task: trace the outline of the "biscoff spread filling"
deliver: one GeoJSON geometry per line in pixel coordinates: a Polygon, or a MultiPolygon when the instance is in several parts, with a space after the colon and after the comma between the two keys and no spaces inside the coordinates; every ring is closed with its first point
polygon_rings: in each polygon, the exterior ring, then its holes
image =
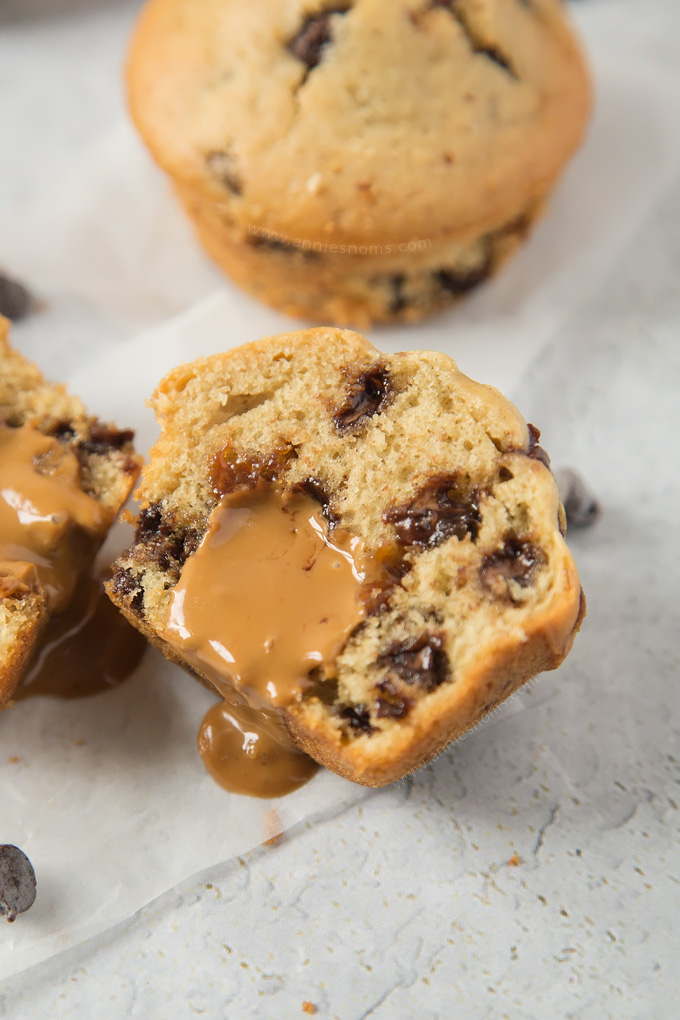
{"type": "Polygon", "coordinates": [[[377,568],[361,539],[337,528],[330,531],[318,501],[305,493],[287,492],[273,484],[259,489],[223,496],[211,515],[207,531],[197,550],[184,564],[179,582],[174,587],[163,638],[220,691],[227,701],[210,711],[199,736],[199,747],[209,772],[229,789],[273,797],[300,784],[300,758],[278,718],[278,711],[299,700],[309,683],[309,674],[318,670],[327,679],[334,675],[336,658],[353,629],[366,617],[366,603],[362,595],[377,568]],[[275,766],[276,779],[261,792],[262,768],[250,769],[251,779],[243,771],[243,755],[275,766]]]}
{"type": "Polygon", "coordinates": [[[53,437],[47,436],[30,426],[12,428],[0,423],[0,560],[20,574],[26,569],[18,564],[34,564],[39,580],[47,594],[49,608],[53,611],[61,611],[70,601],[81,570],[112,523],[114,513],[81,490],[80,465],[74,453],[53,437]]]}

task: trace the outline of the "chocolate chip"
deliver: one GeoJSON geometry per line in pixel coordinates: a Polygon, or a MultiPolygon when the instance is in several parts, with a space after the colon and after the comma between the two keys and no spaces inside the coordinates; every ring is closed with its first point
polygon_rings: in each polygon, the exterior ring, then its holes
{"type": "Polygon", "coordinates": [[[31,294],[22,284],[0,272],[0,314],[13,321],[17,321],[27,316],[34,307],[35,302],[31,294]]]}
{"type": "Polygon", "coordinates": [[[345,403],[341,408],[335,411],[334,418],[336,426],[340,432],[351,429],[365,419],[373,416],[381,411],[389,398],[391,389],[389,376],[384,366],[376,365],[371,369],[350,380],[345,403]]]}
{"type": "Polygon", "coordinates": [[[528,423],[529,439],[529,445],[527,454],[530,458],[538,460],[550,470],[550,458],[547,453],[539,444],[541,431],[532,424],[528,423]]]}
{"type": "Polygon", "coordinates": [[[206,157],[206,163],[210,172],[230,191],[235,195],[241,195],[243,184],[237,169],[236,159],[230,149],[219,151],[212,151],[206,157]]]}
{"type": "Polygon", "coordinates": [[[311,247],[312,242],[305,242],[306,246],[275,237],[270,237],[265,234],[252,234],[249,238],[248,242],[252,247],[266,250],[288,256],[293,256],[306,262],[312,262],[320,259],[323,246],[322,242],[313,242],[317,247],[311,247]]]}
{"type": "Polygon", "coordinates": [[[433,275],[440,289],[451,295],[460,296],[473,289],[485,280],[491,272],[491,259],[489,258],[476,268],[465,270],[443,269],[435,271],[433,275]]]}
{"type": "Polygon", "coordinates": [[[213,460],[211,474],[213,494],[219,497],[243,489],[253,489],[277,480],[285,470],[290,461],[296,458],[297,454],[291,444],[285,443],[265,453],[245,454],[230,446],[225,447],[213,460]]]}
{"type": "Polygon", "coordinates": [[[293,492],[299,492],[309,496],[321,505],[323,515],[326,522],[331,529],[337,525],[339,518],[332,509],[331,502],[331,498],[321,482],[317,478],[309,477],[300,481],[293,486],[293,492]]]}
{"type": "Polygon", "coordinates": [[[307,69],[310,70],[317,66],[321,60],[324,47],[331,41],[331,15],[346,13],[351,5],[347,2],[329,7],[317,14],[307,17],[297,33],[288,43],[288,49],[294,57],[306,65],[307,69]]]}
{"type": "Polygon", "coordinates": [[[18,914],[26,911],[33,905],[36,895],[36,880],[34,870],[28,858],[20,849],[13,845],[0,845],[0,914],[6,915],[8,922],[13,922],[18,914]]]}
{"type": "Polygon", "coordinates": [[[521,540],[515,537],[507,537],[501,549],[485,557],[480,572],[480,578],[483,586],[497,596],[511,596],[508,581],[514,581],[522,587],[529,586],[536,568],[541,558],[540,553],[531,542],[521,540]]]}
{"type": "Polygon", "coordinates": [[[562,468],[555,472],[555,476],[567,519],[568,526],[579,529],[590,527],[599,518],[601,511],[600,505],[579,474],[571,468],[562,468]]]}
{"type": "Polygon", "coordinates": [[[337,711],[340,718],[347,722],[350,728],[357,733],[371,733],[375,730],[370,721],[370,714],[365,704],[359,703],[340,706],[337,711]]]}
{"type": "Polygon", "coordinates": [[[389,314],[396,315],[407,307],[409,302],[404,293],[404,285],[407,277],[403,274],[393,274],[389,279],[389,283],[392,293],[392,297],[389,306],[389,314]]]}
{"type": "Polygon", "coordinates": [[[448,657],[444,649],[444,634],[440,632],[425,632],[404,641],[393,641],[377,660],[378,666],[385,667],[408,684],[431,691],[450,678],[450,667],[448,657]]]}
{"type": "Polygon", "coordinates": [[[466,36],[469,46],[474,53],[482,54],[497,64],[513,78],[518,77],[508,57],[497,46],[489,46],[483,39],[479,38],[471,21],[468,20],[466,9],[460,0],[431,0],[431,6],[444,8],[455,18],[466,36]]]}
{"type": "Polygon", "coordinates": [[[453,536],[462,541],[468,533],[474,542],[477,538],[481,517],[478,504],[478,494],[474,491],[467,499],[458,494],[456,476],[440,476],[432,477],[409,504],[388,508],[382,515],[383,521],[393,526],[401,543],[405,546],[416,546],[422,548],[434,548],[453,536]]]}
{"type": "Polygon", "coordinates": [[[376,685],[376,689],[381,693],[375,702],[375,715],[379,718],[392,718],[399,719],[404,717],[412,707],[413,701],[398,691],[395,685],[390,679],[386,678],[376,685]]]}
{"type": "Polygon", "coordinates": [[[505,466],[501,466],[498,473],[498,477],[500,482],[506,482],[514,478],[512,471],[505,466]]]}
{"type": "Polygon", "coordinates": [[[264,235],[255,234],[250,237],[249,242],[252,247],[263,248],[287,254],[297,254],[300,250],[291,242],[276,238],[271,238],[264,235]]]}

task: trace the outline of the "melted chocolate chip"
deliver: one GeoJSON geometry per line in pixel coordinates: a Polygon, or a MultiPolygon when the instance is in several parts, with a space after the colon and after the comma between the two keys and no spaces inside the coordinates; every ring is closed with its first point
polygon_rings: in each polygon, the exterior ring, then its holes
{"type": "Polygon", "coordinates": [[[390,396],[390,380],[386,369],[379,364],[368,371],[351,380],[348,390],[345,404],[335,412],[334,418],[337,429],[343,431],[351,429],[364,420],[378,413],[382,410],[390,396]]]}
{"type": "Polygon", "coordinates": [[[138,616],[142,616],[144,605],[144,592],[137,577],[128,569],[124,568],[117,568],[111,582],[112,591],[116,594],[121,596],[138,616]]]}
{"type": "Polygon", "coordinates": [[[79,451],[88,454],[107,454],[114,450],[119,451],[133,441],[135,431],[129,430],[120,430],[102,425],[96,424],[91,427],[89,438],[79,443],[79,451]]]}
{"type": "Polygon", "coordinates": [[[76,434],[72,426],[69,422],[59,422],[54,424],[50,430],[50,434],[59,441],[67,443],[73,440],[76,434]]]}
{"type": "Polygon", "coordinates": [[[424,548],[434,548],[453,536],[462,541],[468,533],[475,542],[482,518],[479,510],[477,493],[473,492],[469,498],[461,499],[456,490],[457,478],[453,476],[433,476],[409,504],[389,508],[382,513],[383,520],[393,526],[402,545],[424,548]]]}
{"type": "Polygon", "coordinates": [[[349,727],[356,733],[373,733],[375,728],[371,725],[370,714],[366,706],[362,703],[346,705],[339,707],[337,711],[339,716],[348,723],[349,727]]]}
{"type": "Polygon", "coordinates": [[[243,454],[230,446],[225,447],[213,460],[211,474],[213,494],[219,497],[243,489],[254,489],[277,480],[285,470],[289,462],[297,456],[292,444],[284,444],[266,453],[243,454]]]}
{"type": "Polygon", "coordinates": [[[379,566],[379,575],[361,585],[359,592],[359,598],[364,606],[367,617],[378,615],[388,608],[392,601],[392,597],[399,587],[402,580],[412,569],[412,564],[404,559],[402,546],[395,542],[382,542],[373,552],[375,563],[379,566]]]}
{"type": "Polygon", "coordinates": [[[331,498],[321,482],[317,478],[309,477],[295,484],[292,491],[302,493],[309,496],[318,502],[321,506],[324,518],[331,529],[337,525],[339,518],[332,509],[331,502],[331,498]]]}
{"type": "Polygon", "coordinates": [[[201,541],[201,537],[199,533],[193,530],[184,531],[183,537],[182,550],[182,563],[184,563],[189,557],[195,553],[201,541]]]}
{"type": "Polygon", "coordinates": [[[388,668],[388,673],[394,673],[405,682],[431,692],[451,677],[448,657],[444,649],[444,636],[442,632],[425,632],[405,641],[393,641],[377,660],[379,666],[388,668]]]}
{"type": "Polygon", "coordinates": [[[150,536],[157,534],[160,530],[163,523],[162,509],[160,502],[156,502],[141,510],[137,518],[136,541],[146,542],[150,536]]]}
{"type": "Polygon", "coordinates": [[[399,719],[404,717],[412,707],[413,701],[399,692],[394,683],[388,677],[375,686],[380,693],[375,702],[375,714],[377,718],[392,718],[399,719]]]}
{"type": "Polygon", "coordinates": [[[480,572],[480,579],[485,588],[497,595],[509,594],[508,582],[512,580],[522,587],[526,587],[531,581],[540,557],[538,550],[531,542],[521,540],[515,537],[508,537],[502,548],[484,558],[480,572]]]}
{"type": "Polygon", "coordinates": [[[206,156],[206,163],[210,172],[230,191],[235,195],[241,195],[243,184],[237,169],[236,160],[232,152],[228,149],[221,151],[213,151],[206,156]]]}
{"type": "Polygon", "coordinates": [[[35,304],[33,297],[23,285],[0,272],[0,314],[13,321],[17,321],[27,316],[31,311],[35,304]]]}
{"type": "Polygon", "coordinates": [[[154,503],[140,512],[137,521],[135,540],[143,549],[145,556],[156,563],[163,571],[178,579],[180,571],[186,560],[196,549],[200,542],[200,534],[193,529],[177,527],[172,521],[164,517],[160,503],[154,503]]]}
{"type": "Polygon", "coordinates": [[[307,685],[302,692],[302,696],[303,700],[308,700],[313,698],[317,699],[327,706],[334,706],[338,699],[338,680],[335,678],[327,678],[321,668],[316,667],[309,671],[307,679],[307,685]]]}
{"type": "Polygon", "coordinates": [[[0,915],[5,914],[8,922],[13,922],[19,913],[23,913],[33,905],[36,895],[36,880],[34,870],[27,856],[17,847],[13,845],[0,845],[0,915]]]}
{"type": "Polygon", "coordinates": [[[527,454],[530,458],[538,460],[549,469],[551,464],[549,455],[539,444],[541,431],[532,424],[528,423],[529,439],[529,445],[527,454]]]}
{"type": "Polygon", "coordinates": [[[322,57],[322,51],[332,39],[331,26],[331,15],[346,13],[350,6],[348,2],[329,7],[317,14],[307,17],[297,33],[288,43],[288,51],[305,65],[309,71],[318,65],[322,57]]]}

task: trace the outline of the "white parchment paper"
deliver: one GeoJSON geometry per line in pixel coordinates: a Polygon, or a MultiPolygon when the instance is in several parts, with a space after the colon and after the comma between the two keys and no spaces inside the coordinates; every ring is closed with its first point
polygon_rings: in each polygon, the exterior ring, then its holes
{"type": "MultiPolygon", "coordinates": [[[[37,868],[39,894],[35,906],[2,934],[0,979],[116,924],[184,877],[249,849],[299,821],[365,796],[363,791],[325,772],[287,798],[272,803],[231,796],[216,787],[204,772],[195,749],[196,728],[213,697],[151,650],[133,679],[115,691],[75,703],[34,699],[0,715],[0,798],[3,840],[23,847],[37,868]]],[[[155,422],[143,403],[164,372],[179,362],[296,325],[288,319],[259,305],[227,283],[212,292],[219,278],[200,255],[159,174],[151,166],[127,126],[122,124],[81,164],[79,176],[45,203],[4,224],[0,252],[11,252],[13,268],[59,299],[18,333],[23,345],[54,378],[66,375],[94,412],[137,429],[141,450],[155,437],[155,422]],[[156,321],[203,297],[195,307],[132,341],[120,342],[133,326],[156,321]],[[79,372],[63,370],[89,344],[102,353],[79,372]],[[83,309],[82,328],[72,340],[73,317],[62,315],[69,300],[83,309]],[[51,241],[39,249],[34,242],[38,233],[51,241]]],[[[647,67],[626,64],[597,67],[597,110],[588,143],[571,166],[533,240],[504,273],[455,310],[416,329],[378,329],[372,339],[385,349],[437,348],[455,356],[463,370],[512,394],[543,347],[606,276],[677,172],[680,158],[675,105],[680,79],[647,67]]],[[[517,711],[522,699],[515,699],[505,713],[517,711]]]]}

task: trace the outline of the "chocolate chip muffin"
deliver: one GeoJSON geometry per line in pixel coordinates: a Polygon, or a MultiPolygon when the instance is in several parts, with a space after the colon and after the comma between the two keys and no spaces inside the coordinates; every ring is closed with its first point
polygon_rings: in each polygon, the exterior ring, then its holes
{"type": "Polygon", "coordinates": [[[415,320],[450,304],[492,274],[526,237],[566,161],[581,139],[589,110],[589,84],[583,61],[562,0],[400,0],[148,0],[132,41],[128,70],[129,103],[134,120],[157,162],[167,171],[208,252],[232,278],[256,296],[291,314],[340,325],[415,320]]]}
{"type": "Polygon", "coordinates": [[[169,656],[229,698],[235,691],[259,711],[276,714],[295,744],[325,766],[356,782],[375,787],[393,781],[432,758],[537,672],[557,667],[569,651],[584,614],[584,602],[575,566],[563,537],[564,517],[547,455],[538,444],[539,434],[497,390],[469,380],[444,354],[423,352],[383,355],[357,333],[323,327],[270,338],[177,368],[162,381],[152,400],[163,431],[143,472],[135,542],[116,562],[108,593],[130,621],[169,656]]]}
{"type": "Polygon", "coordinates": [[[0,522],[0,710],[6,705],[29,662],[50,616],[65,610],[138,476],[140,463],[132,448],[132,432],[122,431],[87,414],[82,402],[60,385],[46,383],[36,366],[24,359],[7,341],[8,321],[0,318],[0,522]]]}

